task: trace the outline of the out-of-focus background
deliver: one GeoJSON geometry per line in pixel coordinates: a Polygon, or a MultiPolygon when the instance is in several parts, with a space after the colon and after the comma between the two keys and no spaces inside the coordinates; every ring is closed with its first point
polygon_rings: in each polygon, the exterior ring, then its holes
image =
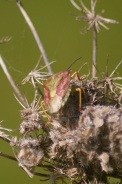
{"type": "MultiPolygon", "coordinates": [[[[22,4],[30,17],[42,41],[49,59],[51,61],[56,61],[52,66],[55,73],[59,71],[66,70],[75,59],[82,57],[79,61],[75,63],[72,67],[73,72],[77,71],[83,63],[87,62],[88,66],[81,70],[81,74],[88,74],[89,70],[91,71],[92,53],[92,31],[90,31],[86,34],[82,34],[81,32],[85,24],[75,20],[77,15],[81,15],[80,12],[73,7],[69,0],[21,0],[22,4]]],[[[34,68],[40,56],[39,50],[29,28],[16,4],[15,0],[0,0],[0,39],[1,39],[7,36],[12,38],[8,43],[0,44],[0,52],[9,70],[15,81],[28,98],[30,103],[33,99],[33,91],[31,85],[22,86],[21,83],[22,79],[34,68]]],[[[108,25],[110,29],[109,31],[102,28],[98,38],[98,70],[105,73],[106,69],[106,65],[108,62],[108,72],[110,74],[122,58],[122,0],[97,0],[97,12],[101,13],[102,10],[105,10],[104,17],[110,18],[119,21],[119,24],[115,25],[108,25]]],[[[2,124],[5,127],[14,129],[15,135],[22,120],[20,117],[20,111],[22,108],[15,99],[12,88],[6,78],[1,68],[0,69],[0,120],[4,120],[2,124]]],[[[27,175],[16,163],[0,157],[0,183],[17,183],[40,184],[39,178],[37,177],[30,179],[27,175]]],[[[12,154],[12,150],[0,139],[0,151],[12,154]]],[[[90,0],[84,0],[84,2],[90,9],[90,0]]],[[[122,74],[122,66],[120,66],[117,73],[122,74]]],[[[43,60],[41,65],[44,65],[43,60]]]]}

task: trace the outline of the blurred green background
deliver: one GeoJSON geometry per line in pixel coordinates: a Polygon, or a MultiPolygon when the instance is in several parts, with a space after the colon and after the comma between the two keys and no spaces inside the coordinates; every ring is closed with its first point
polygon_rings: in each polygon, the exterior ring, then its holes
{"type": "MultiPolygon", "coordinates": [[[[69,0],[22,0],[22,4],[30,17],[42,41],[49,59],[51,61],[57,61],[52,65],[54,72],[66,70],[73,60],[82,57],[82,59],[72,66],[72,71],[77,71],[82,64],[86,62],[88,63],[90,69],[91,69],[92,53],[92,33],[91,31],[86,34],[82,34],[80,33],[84,25],[84,23],[75,20],[75,16],[80,15],[80,12],[73,7],[69,0]]],[[[15,81],[28,98],[30,102],[33,100],[33,91],[30,85],[22,86],[21,83],[22,79],[34,68],[40,56],[40,52],[30,31],[25,21],[16,4],[15,0],[0,0],[0,39],[7,36],[11,36],[11,40],[8,43],[0,44],[0,52],[9,70],[15,81]],[[32,90],[32,93],[29,91],[32,90]]],[[[102,28],[98,38],[98,62],[99,60],[98,68],[100,72],[105,72],[107,60],[108,62],[108,69],[110,74],[122,58],[122,1],[120,0],[98,0],[97,7],[97,12],[101,12],[101,10],[105,9],[104,17],[110,18],[119,21],[119,24],[115,25],[108,25],[110,29],[109,31],[102,28]]],[[[15,134],[21,121],[20,114],[21,107],[15,99],[13,94],[13,90],[6,78],[1,68],[0,69],[0,102],[1,106],[0,111],[0,119],[5,121],[1,124],[5,127],[15,129],[15,134]]],[[[0,183],[18,183],[39,184],[40,182],[38,177],[30,179],[24,171],[18,167],[18,164],[0,157],[0,183]]],[[[2,141],[0,141],[0,151],[12,154],[12,150],[2,141]]],[[[81,74],[88,74],[88,69],[87,67],[81,70],[81,74]]],[[[90,7],[90,0],[84,0],[84,3],[90,7]]],[[[122,66],[120,66],[118,70],[120,76],[122,73],[122,66]]]]}

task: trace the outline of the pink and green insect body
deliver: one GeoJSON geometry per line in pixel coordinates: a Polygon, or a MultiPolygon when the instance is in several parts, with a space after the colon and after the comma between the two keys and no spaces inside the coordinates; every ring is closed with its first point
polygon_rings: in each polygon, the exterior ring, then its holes
{"type": "Polygon", "coordinates": [[[44,84],[44,98],[45,104],[50,113],[57,113],[61,108],[62,107],[63,107],[68,99],[69,96],[71,91],[70,82],[70,78],[71,70],[65,70],[67,71],[56,73],[58,74],[55,74],[48,79],[44,84]]]}

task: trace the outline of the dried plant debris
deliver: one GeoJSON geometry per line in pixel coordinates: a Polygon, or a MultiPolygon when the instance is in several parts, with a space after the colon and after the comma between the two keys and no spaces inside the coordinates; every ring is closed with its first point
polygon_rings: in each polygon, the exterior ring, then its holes
{"type": "MultiPolygon", "coordinates": [[[[21,110],[22,123],[20,125],[20,137],[18,138],[10,135],[13,133],[4,128],[0,128],[0,138],[10,143],[14,153],[14,159],[10,158],[17,161],[19,166],[25,170],[30,177],[37,175],[44,179],[49,180],[53,183],[55,183],[59,180],[64,182],[67,177],[71,183],[107,183],[107,177],[112,176],[122,178],[122,103],[122,87],[121,83],[117,82],[122,80],[122,77],[114,77],[114,72],[109,77],[87,79],[87,76],[81,76],[80,79],[68,77],[68,86],[64,76],[59,78],[52,77],[46,81],[57,80],[49,83],[51,83],[49,90],[50,94],[56,95],[58,84],[62,85],[62,81],[66,89],[70,88],[68,95],[60,109],[55,113],[50,113],[47,108],[42,97],[38,96],[35,87],[35,82],[39,84],[43,83],[39,77],[38,80],[34,79],[32,83],[35,91],[35,96],[33,102],[29,105],[21,110]],[[40,173],[35,172],[36,167],[40,167],[40,173]],[[81,99],[77,89],[81,89],[81,99]],[[58,80],[55,87],[51,88],[58,80]],[[81,109],[79,109],[79,104],[81,105],[81,109]]],[[[8,157],[1,153],[0,153],[1,156],[8,157]]],[[[64,94],[68,94],[66,90],[64,94]]],[[[61,101],[63,102],[64,95],[61,101]]]]}
{"type": "Polygon", "coordinates": [[[121,137],[122,131],[122,108],[117,109],[111,106],[102,106],[98,105],[93,107],[91,106],[85,109],[82,114],[79,118],[78,124],[75,129],[71,130],[69,127],[69,124],[64,126],[57,120],[52,121],[53,127],[50,132],[50,136],[53,143],[51,146],[51,150],[50,154],[51,158],[55,159],[59,158],[58,160],[68,164],[62,167],[63,172],[67,175],[68,170],[72,168],[77,168],[76,177],[81,175],[82,171],[82,175],[81,179],[85,177],[90,180],[91,178],[95,179],[96,178],[101,179],[102,173],[111,174],[117,173],[118,177],[122,175],[122,162],[120,158],[122,157],[122,135],[121,137]]]}
{"type": "Polygon", "coordinates": [[[42,160],[44,156],[44,153],[42,148],[41,147],[40,141],[37,139],[27,138],[29,139],[26,138],[22,139],[21,140],[19,143],[19,151],[17,156],[17,160],[18,160],[20,166],[24,168],[28,169],[28,174],[30,170],[31,171],[30,174],[31,172],[30,177],[32,173],[32,169],[39,164],[42,160]]]}

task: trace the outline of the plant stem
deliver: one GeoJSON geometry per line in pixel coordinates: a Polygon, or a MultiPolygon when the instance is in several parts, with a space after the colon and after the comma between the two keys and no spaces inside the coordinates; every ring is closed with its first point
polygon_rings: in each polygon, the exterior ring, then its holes
{"type": "Polygon", "coordinates": [[[15,161],[16,161],[18,160],[14,157],[9,155],[2,152],[0,152],[0,156],[1,156],[8,159],[15,161]]]}
{"type": "Polygon", "coordinates": [[[53,72],[52,68],[49,64],[49,61],[43,45],[35,28],[32,22],[27,13],[23,7],[20,1],[17,0],[17,4],[19,8],[27,23],[35,39],[40,51],[41,51],[42,56],[49,72],[51,73],[49,74],[53,74],[53,72]]]}
{"type": "Polygon", "coordinates": [[[96,73],[97,69],[96,71],[97,65],[97,31],[94,25],[93,27],[93,57],[92,70],[92,77],[96,77],[96,73]]]}
{"type": "Polygon", "coordinates": [[[13,88],[19,99],[26,108],[28,106],[27,101],[25,97],[21,92],[15,83],[12,77],[7,69],[7,68],[1,56],[0,57],[0,64],[8,80],[13,88]]]}

